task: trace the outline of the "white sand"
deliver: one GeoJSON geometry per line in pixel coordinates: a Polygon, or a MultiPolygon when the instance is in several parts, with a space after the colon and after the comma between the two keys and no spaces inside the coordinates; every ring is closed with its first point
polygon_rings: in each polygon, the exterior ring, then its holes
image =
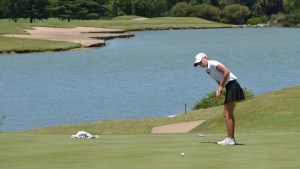
{"type": "Polygon", "coordinates": [[[200,121],[195,121],[179,123],[175,123],[161,126],[153,127],[152,129],[152,133],[186,133],[190,131],[196,127],[204,122],[206,120],[198,120],[200,121]]]}
{"type": "Polygon", "coordinates": [[[150,18],[146,18],[142,17],[140,18],[130,19],[132,20],[139,21],[148,20],[150,18]]]}
{"type": "Polygon", "coordinates": [[[40,27],[33,27],[33,29],[27,29],[25,30],[29,33],[28,35],[20,34],[14,34],[6,35],[4,36],[13,37],[24,38],[37,39],[50,40],[61,41],[65,41],[69,42],[78,43],[86,47],[90,47],[101,46],[105,45],[105,40],[102,39],[110,38],[108,39],[117,38],[124,38],[131,37],[134,35],[127,33],[125,33],[125,31],[117,29],[111,29],[99,28],[87,27],[65,28],[40,27]]]}

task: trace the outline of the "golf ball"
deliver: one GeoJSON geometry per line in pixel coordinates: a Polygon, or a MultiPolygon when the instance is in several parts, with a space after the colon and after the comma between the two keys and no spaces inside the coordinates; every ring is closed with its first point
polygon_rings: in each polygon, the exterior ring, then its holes
{"type": "Polygon", "coordinates": [[[181,154],[182,157],[186,155],[185,154],[183,151],[181,154]]]}

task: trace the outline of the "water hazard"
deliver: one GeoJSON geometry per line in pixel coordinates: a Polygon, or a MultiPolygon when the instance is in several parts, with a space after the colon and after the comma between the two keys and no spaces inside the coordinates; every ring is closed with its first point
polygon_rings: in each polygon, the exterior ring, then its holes
{"type": "Polygon", "coordinates": [[[156,31],[134,32],[137,37],[130,39],[111,40],[106,47],[96,49],[61,52],[6,55],[0,55],[0,115],[5,115],[6,119],[0,128],[3,131],[14,131],[56,125],[125,118],[163,117],[173,114],[183,113],[185,103],[190,110],[197,101],[208,93],[216,89],[216,83],[207,76],[204,69],[193,67],[194,57],[198,52],[204,52],[212,59],[220,61],[236,75],[241,86],[249,89],[257,95],[286,87],[300,85],[300,29],[272,28],[247,28],[245,29],[213,29],[156,31]]]}

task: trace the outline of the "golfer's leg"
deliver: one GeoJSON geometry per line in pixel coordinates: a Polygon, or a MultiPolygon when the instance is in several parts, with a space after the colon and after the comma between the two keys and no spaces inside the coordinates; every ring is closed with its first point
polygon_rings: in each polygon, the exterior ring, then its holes
{"type": "Polygon", "coordinates": [[[235,121],[233,113],[234,113],[234,109],[236,104],[236,102],[230,102],[232,103],[228,103],[224,105],[224,116],[227,129],[227,137],[234,138],[235,121]]]}

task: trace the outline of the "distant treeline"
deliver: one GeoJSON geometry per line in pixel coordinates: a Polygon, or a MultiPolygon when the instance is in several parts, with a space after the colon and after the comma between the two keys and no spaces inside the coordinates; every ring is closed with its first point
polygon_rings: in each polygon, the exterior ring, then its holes
{"type": "Polygon", "coordinates": [[[286,26],[293,26],[299,24],[300,20],[300,0],[0,0],[0,18],[9,18],[16,22],[20,18],[29,18],[31,23],[35,20],[47,19],[48,17],[66,20],[79,19],[83,20],[94,19],[107,19],[118,16],[127,15],[135,15],[147,17],[173,16],[182,17],[187,17],[192,16],[220,22],[236,24],[244,24],[248,22],[250,24],[264,23],[268,21],[272,21],[276,24],[282,24],[286,26]]]}

